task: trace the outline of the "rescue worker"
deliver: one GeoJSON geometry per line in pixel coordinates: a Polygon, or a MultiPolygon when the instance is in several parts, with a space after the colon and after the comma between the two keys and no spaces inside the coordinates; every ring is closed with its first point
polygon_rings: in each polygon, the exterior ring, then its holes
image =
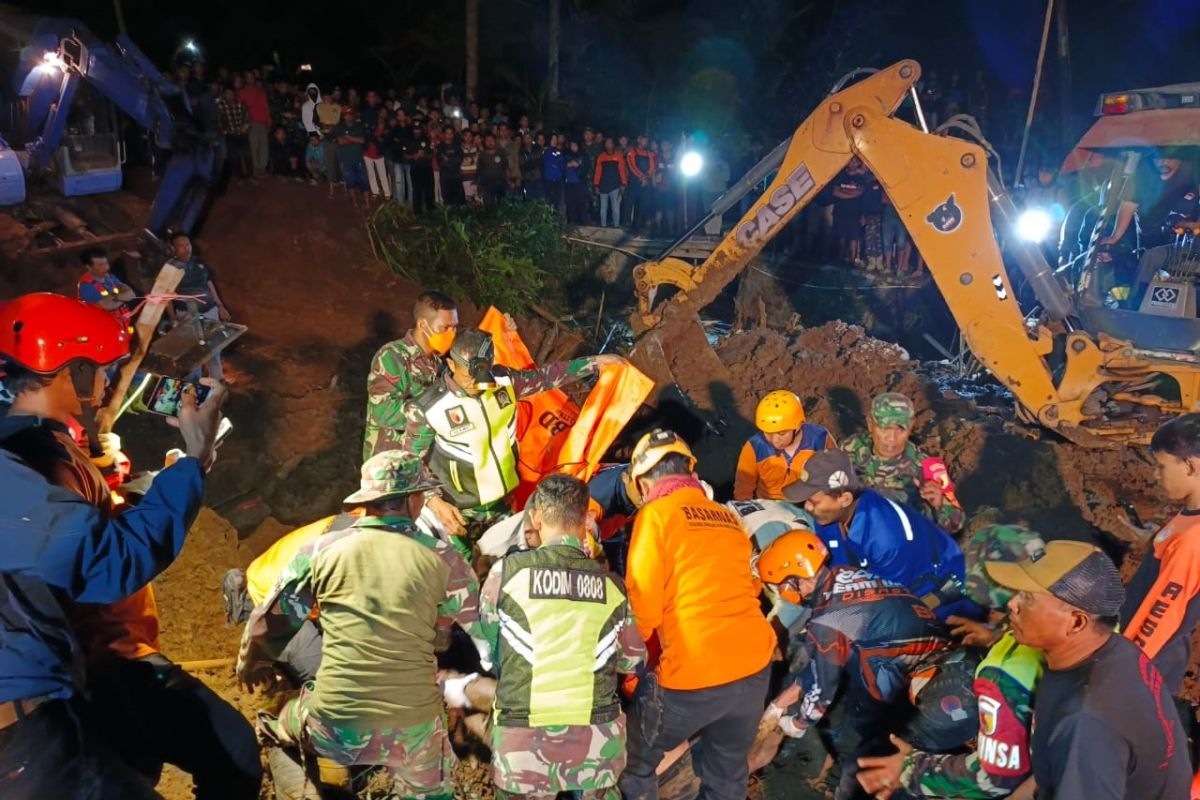
{"type": "Polygon", "coordinates": [[[410,419],[402,447],[427,461],[449,501],[461,512],[467,523],[467,537],[454,536],[455,547],[469,557],[472,538],[511,512],[504,500],[518,484],[517,461],[517,404],[520,399],[596,375],[602,365],[619,361],[620,356],[599,356],[554,363],[535,371],[513,371],[493,366],[494,343],[489,333],[473,328],[458,332],[448,354],[448,372],[436,386],[422,393],[411,405],[410,419]]]}
{"type": "MultiPolygon", "coordinates": [[[[129,334],[109,313],[83,302],[51,294],[32,294],[11,301],[0,312],[0,359],[6,360],[5,383],[17,395],[14,413],[0,419],[0,525],[6,532],[0,554],[0,574],[5,589],[0,595],[0,796],[8,800],[78,797],[81,786],[94,798],[159,798],[146,781],[123,763],[113,748],[126,743],[98,731],[83,681],[82,647],[64,611],[63,602],[114,604],[143,587],[174,560],[201,505],[205,470],[212,460],[224,389],[216,387],[200,407],[191,393],[184,395],[178,420],[187,453],[156,475],[138,505],[114,510],[108,488],[67,432],[64,417],[85,415],[85,408],[101,399],[104,368],[129,355],[129,334]]],[[[205,725],[191,715],[153,733],[161,739],[175,736],[174,725],[205,725]]]]}
{"type": "Polygon", "coordinates": [[[85,248],[81,253],[81,261],[86,271],[78,280],[76,290],[79,299],[97,306],[110,313],[132,334],[132,325],[133,311],[126,305],[135,299],[134,290],[116,278],[112,273],[107,255],[101,248],[85,248]]]}
{"type": "Polygon", "coordinates": [[[974,734],[976,710],[970,683],[976,664],[964,651],[953,649],[949,631],[935,619],[930,610],[904,587],[855,566],[835,565],[822,538],[812,532],[798,531],[784,534],[763,551],[756,564],[763,583],[775,587],[786,600],[809,607],[812,614],[802,632],[794,631],[790,654],[794,669],[786,687],[768,707],[763,722],[774,721],[786,736],[800,739],[828,713],[845,680],[843,726],[837,747],[842,757],[842,776],[834,796],[840,800],[857,796],[857,758],[873,754],[888,746],[888,734],[899,732],[927,749],[944,750],[963,745],[974,734]]]}
{"type": "MultiPolygon", "coordinates": [[[[810,514],[799,506],[780,500],[733,500],[724,505],[737,516],[743,529],[753,542],[755,552],[760,553],[780,536],[793,531],[814,531],[815,524],[810,514]]],[[[792,628],[806,613],[803,607],[779,598],[774,614],[785,628],[792,628]]]]}
{"type": "Polygon", "coordinates": [[[379,451],[394,448],[400,444],[407,420],[406,405],[435,384],[445,371],[444,358],[454,340],[458,325],[458,314],[454,300],[441,292],[429,290],[419,294],[413,309],[413,325],[403,338],[385,344],[376,353],[371,362],[367,387],[368,399],[363,456],[364,462],[379,451]]]}
{"type": "Polygon", "coordinates": [[[1184,733],[1161,674],[1131,642],[1113,631],[1125,596],[1117,568],[1101,550],[1083,542],[1051,541],[1042,553],[1018,563],[987,562],[990,579],[1016,593],[1009,605],[1011,626],[1018,643],[1044,651],[1047,665],[1038,687],[1031,738],[1031,752],[1038,797],[1046,799],[1121,797],[1143,800],[1170,800],[1187,797],[1191,776],[1184,733]]]}
{"type": "MultiPolygon", "coordinates": [[[[161,653],[158,612],[151,584],[144,585],[122,600],[108,604],[67,603],[64,607],[82,650],[98,728],[115,743],[122,760],[156,784],[164,762],[174,764],[193,776],[199,800],[214,798],[257,798],[262,774],[254,732],[241,714],[198,679],[186,673],[161,653]]],[[[5,445],[56,485],[74,492],[110,518],[123,510],[113,496],[110,486],[92,459],[77,446],[67,427],[76,413],[86,418],[93,410],[83,408],[78,381],[89,381],[89,406],[103,403],[105,371],[78,366],[57,370],[61,384],[74,384],[75,391],[67,394],[52,384],[50,376],[20,362],[8,369],[7,381],[14,387],[15,400],[1,425],[10,433],[5,445]]],[[[66,299],[40,302],[66,310],[78,303],[66,299]]]]}
{"type": "Polygon", "coordinates": [[[269,682],[280,653],[317,607],[323,636],[321,662],[316,677],[285,703],[277,715],[260,714],[260,734],[282,747],[308,750],[342,765],[384,765],[392,771],[397,789],[406,797],[451,798],[454,755],[447,736],[441,694],[435,680],[434,644],[438,618],[447,617],[458,623],[474,640],[486,665],[488,654],[478,614],[478,584],[468,565],[449,544],[418,531],[412,522],[421,512],[425,492],[437,483],[419,460],[399,449],[379,453],[363,465],[361,489],[344,500],[348,516],[322,536],[303,545],[282,572],[268,599],[253,611],[242,637],[236,674],[248,686],[269,682]]]}
{"type": "Polygon", "coordinates": [[[941,618],[953,613],[976,617],[982,610],[962,596],[965,567],[962,551],[946,532],[908,506],[895,502],[864,486],[855,474],[848,456],[839,450],[817,453],[809,460],[802,478],[785,489],[785,497],[796,504],[802,503],[817,524],[816,533],[826,542],[834,566],[856,566],[877,577],[900,584],[919,597],[941,618]]]}
{"type": "Polygon", "coordinates": [[[1193,413],[1177,417],[1162,425],[1151,438],[1150,451],[1156,462],[1159,483],[1169,500],[1182,504],[1182,508],[1153,538],[1128,586],[1120,619],[1122,632],[1149,657],[1162,674],[1167,688],[1174,698],[1190,739],[1193,728],[1194,711],[1188,701],[1181,699],[1184,678],[1192,657],[1192,637],[1200,618],[1200,414],[1193,413]]]}
{"type": "Polygon", "coordinates": [[[647,642],[655,636],[662,653],[654,670],[639,681],[631,715],[628,761],[620,782],[621,793],[630,800],[656,799],[658,788],[655,771],[664,754],[696,736],[695,767],[701,781],[701,796],[715,800],[744,800],[747,787],[749,754],[765,699],[776,635],[758,607],[761,586],[750,570],[751,543],[731,511],[709,499],[693,472],[696,459],[678,434],[658,428],[644,435],[634,449],[629,472],[644,503],[635,517],[626,577],[629,600],[640,632],[647,642]]]}
{"type": "Polygon", "coordinates": [[[756,410],[756,424],[758,431],[746,442],[739,455],[734,483],[733,496],[735,500],[763,499],[782,500],[784,487],[798,480],[807,460],[816,452],[836,448],[836,442],[826,429],[813,423],[808,423],[802,403],[794,393],[787,390],[774,390],[760,400],[756,410]]]}
{"type": "Polygon", "coordinates": [[[622,583],[588,555],[586,527],[589,498],[586,484],[574,477],[555,473],[540,480],[528,506],[527,534],[536,537],[537,548],[511,553],[493,565],[481,591],[481,616],[490,633],[497,674],[492,734],[493,776],[498,795],[552,800],[560,792],[580,792],[584,798],[618,798],[617,780],[625,765],[625,721],[618,694],[618,673],[631,674],[645,661],[645,644],[635,625],[622,583]]]}
{"type": "Polygon", "coordinates": [[[939,463],[910,441],[914,412],[911,400],[903,394],[891,392],[878,395],[872,400],[867,432],[854,436],[842,446],[862,481],[868,486],[891,499],[917,509],[945,530],[953,534],[962,530],[967,517],[950,490],[948,475],[945,485],[927,474],[926,464],[939,463]]]}
{"type": "MultiPolygon", "coordinates": [[[[1001,629],[976,671],[973,687],[978,707],[978,728],[974,749],[966,753],[937,753],[916,749],[903,739],[892,737],[899,751],[892,755],[861,758],[857,779],[865,791],[884,800],[897,790],[919,797],[948,798],[1000,798],[1010,796],[1026,783],[1032,772],[1030,737],[1035,693],[1046,663],[1042,651],[1017,643],[1011,631],[1001,629]]],[[[1021,526],[992,525],[975,532],[964,548],[970,565],[967,586],[972,600],[1000,615],[1014,593],[989,580],[984,566],[988,560],[1015,563],[1044,551],[1045,543],[1039,534],[1021,526]]]]}

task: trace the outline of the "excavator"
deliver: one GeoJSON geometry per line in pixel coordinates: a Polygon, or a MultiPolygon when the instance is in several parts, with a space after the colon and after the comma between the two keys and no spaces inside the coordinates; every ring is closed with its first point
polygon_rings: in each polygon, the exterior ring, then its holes
{"type": "Polygon", "coordinates": [[[1037,304],[1023,312],[995,235],[995,224],[1016,224],[1016,209],[988,160],[990,147],[969,123],[956,128],[979,141],[948,135],[955,126],[928,133],[914,90],[921,73],[919,63],[906,59],[846,86],[845,78],[790,137],[759,163],[745,178],[747,188],[776,172],[765,190],[701,265],[668,256],[636,267],[633,274],[638,306],[632,321],[635,338],[631,359],[661,387],[676,385],[703,412],[718,413],[713,384],[731,385],[728,371],[710,346],[698,315],[818,193],[856,157],[875,175],[899,213],[953,317],[969,350],[1015,398],[1017,417],[1026,424],[1043,426],[1080,445],[1094,447],[1147,442],[1158,425],[1168,417],[1200,409],[1200,366],[1190,348],[1200,332],[1198,319],[1170,320],[1191,333],[1177,337],[1181,350],[1139,347],[1128,334],[1137,327],[1129,311],[1119,313],[1123,337],[1107,332],[1086,297],[1050,266],[1038,248],[1015,242],[1008,252],[1020,271],[1018,287],[1029,287],[1037,304]],[[894,116],[910,94],[916,107],[920,128],[894,116]]]}
{"type": "MultiPolygon", "coordinates": [[[[182,89],[166,79],[131,40],[121,34],[111,45],[100,40],[76,19],[32,17],[5,10],[0,16],[0,40],[11,46],[6,52],[18,54],[16,62],[0,64],[11,77],[11,99],[0,118],[0,130],[19,150],[0,137],[0,205],[17,205],[27,201],[27,183],[44,184],[62,196],[73,197],[120,190],[125,147],[117,132],[115,106],[148,132],[155,147],[165,154],[166,162],[145,230],[138,232],[141,270],[126,277],[148,298],[137,325],[133,357],[123,365],[109,407],[99,413],[99,432],[110,431],[138,371],[181,377],[194,371],[246,331],[246,326],[206,319],[193,312],[191,320],[159,336],[156,328],[168,301],[182,277],[182,270],[163,264],[169,254],[162,236],[169,230],[191,233],[201,217],[216,175],[219,137],[198,125],[182,89]]],[[[101,238],[86,236],[77,245],[108,243],[131,237],[127,233],[101,238]]]]}

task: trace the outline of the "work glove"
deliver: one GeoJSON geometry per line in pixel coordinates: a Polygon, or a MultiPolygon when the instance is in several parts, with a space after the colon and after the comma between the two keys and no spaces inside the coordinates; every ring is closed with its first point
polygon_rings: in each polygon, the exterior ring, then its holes
{"type": "Polygon", "coordinates": [[[452,708],[471,710],[472,706],[466,694],[466,688],[481,676],[477,672],[455,678],[446,678],[443,682],[443,695],[447,707],[452,708]]]}
{"type": "Polygon", "coordinates": [[[485,671],[491,671],[493,666],[491,650],[490,644],[484,639],[472,636],[471,639],[479,656],[481,668],[485,671]]]}

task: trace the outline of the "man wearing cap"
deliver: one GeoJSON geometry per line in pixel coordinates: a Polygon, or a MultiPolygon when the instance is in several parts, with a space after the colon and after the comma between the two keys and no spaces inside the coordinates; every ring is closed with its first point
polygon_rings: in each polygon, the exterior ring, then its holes
{"type": "MultiPolygon", "coordinates": [[[[867,793],[884,798],[889,790],[900,790],[919,797],[944,798],[996,798],[1012,796],[1031,776],[1030,738],[1035,692],[1044,670],[1045,657],[1041,650],[1017,643],[1011,631],[979,630],[987,642],[968,637],[964,643],[991,646],[976,671],[973,686],[978,708],[978,730],[973,751],[942,753],[917,748],[894,736],[892,741],[899,751],[891,755],[860,758],[857,780],[867,793]]],[[[1046,546],[1040,534],[1018,525],[990,525],[974,533],[964,548],[968,563],[967,591],[973,600],[996,614],[1002,613],[1013,593],[989,580],[985,567],[988,561],[1018,562],[1041,551],[1046,546]]],[[[958,636],[963,629],[961,618],[951,617],[950,624],[960,623],[953,631],[958,636]]]]}
{"type": "Polygon", "coordinates": [[[947,533],[910,507],[894,501],[864,486],[855,473],[847,453],[835,450],[816,453],[808,462],[800,480],[785,488],[785,498],[804,507],[814,518],[818,532],[829,548],[832,564],[856,566],[884,579],[906,587],[931,607],[940,618],[953,613],[975,615],[982,611],[962,595],[965,566],[961,549],[947,533]]]}
{"type": "Polygon", "coordinates": [[[1032,743],[1033,770],[1040,800],[1123,798],[1174,800],[1187,797],[1191,777],[1186,737],[1162,675],[1136,646],[1113,631],[1125,596],[1117,568],[1100,549],[1081,542],[1056,541],[1048,543],[1043,552],[1019,563],[989,562],[986,569],[991,580],[1018,593],[1009,603],[1011,628],[1018,643],[1044,651],[1047,668],[1038,686],[1034,712],[1032,743]]]}
{"type": "Polygon", "coordinates": [[[760,583],[751,570],[751,544],[734,513],[709,498],[694,473],[695,459],[685,442],[671,430],[657,429],[646,434],[635,447],[628,472],[643,503],[635,517],[626,573],[626,588],[639,631],[647,642],[656,637],[662,653],[653,672],[640,680],[631,713],[628,761],[619,784],[626,800],[654,800],[658,795],[656,769],[664,755],[695,736],[700,740],[694,758],[703,796],[712,800],[744,800],[749,776],[747,760],[768,689],[769,666],[778,638],[759,608],[760,583]]]}
{"type": "Polygon", "coordinates": [[[379,454],[363,465],[361,489],[344,501],[348,514],[337,527],[301,547],[283,571],[267,600],[253,611],[243,635],[237,666],[238,677],[248,686],[270,681],[274,663],[292,637],[318,608],[323,637],[321,663],[316,676],[274,716],[260,716],[260,734],[284,747],[302,748],[342,765],[375,764],[389,767],[403,796],[451,798],[454,757],[446,732],[441,693],[435,679],[434,642],[439,619],[448,618],[464,628],[488,662],[486,637],[479,621],[478,584],[468,565],[449,544],[420,532],[411,521],[419,516],[426,491],[437,485],[425,467],[410,454],[393,450],[379,454]]]}
{"type": "Polygon", "coordinates": [[[596,375],[601,365],[622,359],[618,356],[607,355],[552,363],[538,370],[515,371],[493,366],[494,345],[490,333],[473,328],[459,331],[447,354],[448,369],[443,378],[408,406],[409,421],[400,447],[424,459],[440,481],[446,497],[467,519],[468,539],[455,536],[455,546],[469,557],[472,537],[477,538],[486,528],[511,513],[504,501],[518,484],[517,459],[517,400],[596,375]]]}
{"type": "MultiPolygon", "coordinates": [[[[858,434],[842,444],[862,482],[889,498],[919,510],[949,533],[957,533],[963,528],[966,516],[950,489],[948,475],[945,484],[927,473],[927,468],[942,463],[937,459],[932,458],[910,441],[914,410],[911,400],[901,393],[889,392],[878,395],[872,400],[867,432],[858,434]]],[[[939,474],[944,475],[944,464],[939,474]]]]}

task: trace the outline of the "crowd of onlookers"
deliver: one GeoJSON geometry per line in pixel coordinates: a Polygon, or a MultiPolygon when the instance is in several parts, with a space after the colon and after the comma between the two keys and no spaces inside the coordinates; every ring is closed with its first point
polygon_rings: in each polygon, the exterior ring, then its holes
{"type": "MultiPolygon", "coordinates": [[[[550,202],[570,224],[612,226],[672,236],[696,223],[729,186],[766,154],[762,140],[754,139],[741,157],[727,156],[719,146],[703,145],[703,167],[697,176],[684,177],[679,165],[687,140],[607,132],[594,125],[571,131],[554,130],[499,101],[489,106],[473,102],[462,104],[451,94],[420,93],[416,87],[359,90],[296,80],[255,69],[237,73],[220,68],[210,77],[198,62],[176,68],[176,80],[185,90],[200,121],[221,135],[226,176],[249,180],[267,174],[344,188],[356,202],[367,204],[391,201],[420,213],[438,205],[490,205],[512,196],[550,202]]],[[[810,204],[797,228],[783,237],[784,244],[809,256],[835,260],[874,271],[911,273],[921,264],[896,211],[869,170],[855,160],[810,204]]],[[[954,72],[943,86],[935,70],[917,86],[930,128],[958,113],[971,113],[985,126],[989,118],[989,90],[981,72],[968,89],[954,72]]],[[[746,211],[758,194],[752,190],[741,202],[746,211]]]]}

